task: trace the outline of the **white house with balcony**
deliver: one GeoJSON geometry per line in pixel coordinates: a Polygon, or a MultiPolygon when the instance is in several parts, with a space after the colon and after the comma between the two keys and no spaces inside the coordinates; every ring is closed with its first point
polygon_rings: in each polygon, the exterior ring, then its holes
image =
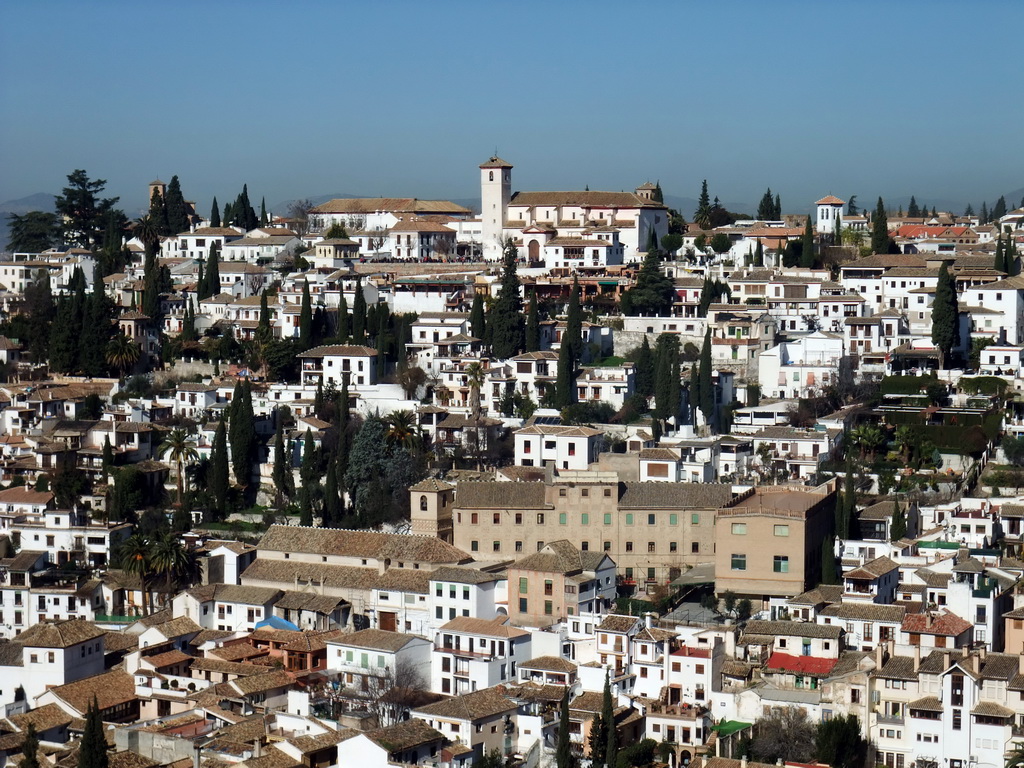
{"type": "Polygon", "coordinates": [[[837,335],[820,331],[808,335],[792,341],[785,341],[760,354],[758,374],[762,395],[766,397],[793,398],[813,396],[836,380],[843,353],[843,338],[837,335]]]}
{"type": "Polygon", "coordinates": [[[377,351],[369,347],[357,345],[324,345],[309,350],[299,355],[301,362],[301,385],[332,384],[340,388],[346,378],[350,386],[371,386],[377,384],[377,351]]]}
{"type": "Polygon", "coordinates": [[[414,635],[380,629],[364,629],[352,633],[332,636],[326,640],[328,669],[338,673],[341,680],[348,686],[354,686],[357,691],[367,691],[371,686],[373,677],[395,676],[398,671],[407,671],[417,674],[425,681],[429,680],[432,646],[429,640],[414,635]]]}
{"type": "Polygon", "coordinates": [[[530,659],[531,638],[527,631],[510,625],[506,616],[490,620],[467,617],[460,617],[443,624],[437,632],[431,666],[431,690],[442,694],[460,695],[517,680],[516,663],[530,659]]]}

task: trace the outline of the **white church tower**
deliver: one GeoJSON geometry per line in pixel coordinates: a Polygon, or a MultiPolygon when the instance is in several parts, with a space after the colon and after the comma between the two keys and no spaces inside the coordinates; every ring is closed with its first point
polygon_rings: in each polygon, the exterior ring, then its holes
{"type": "Polygon", "coordinates": [[[815,205],[817,213],[816,220],[816,231],[818,235],[835,233],[841,221],[842,215],[842,209],[846,202],[832,195],[829,195],[817,201],[815,205]]]}
{"type": "Polygon", "coordinates": [[[497,260],[501,258],[501,242],[504,225],[511,196],[511,164],[496,156],[492,156],[484,163],[479,166],[481,171],[481,220],[483,255],[485,260],[497,260]]]}

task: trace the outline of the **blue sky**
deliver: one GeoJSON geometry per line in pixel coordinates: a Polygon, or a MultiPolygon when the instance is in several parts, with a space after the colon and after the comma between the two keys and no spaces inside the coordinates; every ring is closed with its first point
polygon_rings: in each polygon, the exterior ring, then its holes
{"type": "Polygon", "coordinates": [[[248,183],[251,197],[269,202],[330,193],[462,198],[478,193],[476,166],[495,150],[514,165],[515,189],[626,189],[659,178],[666,193],[696,198],[703,177],[722,200],[756,202],[767,185],[780,192],[785,210],[802,210],[827,192],[869,203],[879,195],[980,201],[1024,186],[1024,109],[1019,84],[1024,4],[1018,0],[965,2],[572,2],[58,2],[17,0],[0,5],[0,200],[60,190],[69,171],[83,167],[129,207],[142,205],[147,181],[179,174],[185,192],[205,213],[214,194],[223,203],[248,183]]]}

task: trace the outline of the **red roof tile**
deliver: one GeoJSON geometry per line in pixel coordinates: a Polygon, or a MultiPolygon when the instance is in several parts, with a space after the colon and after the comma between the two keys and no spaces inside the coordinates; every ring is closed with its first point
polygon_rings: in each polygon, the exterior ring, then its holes
{"type": "Polygon", "coordinates": [[[820,658],[811,656],[797,656],[776,652],[771,655],[765,669],[772,670],[778,670],[800,674],[805,674],[817,676],[827,676],[837,663],[837,659],[820,658]]]}

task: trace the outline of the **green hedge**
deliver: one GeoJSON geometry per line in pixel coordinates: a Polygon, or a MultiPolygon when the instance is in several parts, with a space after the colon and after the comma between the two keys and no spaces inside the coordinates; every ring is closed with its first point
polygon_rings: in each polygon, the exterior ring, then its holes
{"type": "Polygon", "coordinates": [[[990,376],[978,376],[974,377],[964,377],[959,380],[958,386],[961,390],[970,394],[998,395],[1002,395],[1009,386],[1009,382],[1002,378],[990,376]]]}
{"type": "Polygon", "coordinates": [[[915,395],[921,393],[930,385],[939,383],[936,375],[926,376],[884,376],[880,384],[880,390],[883,395],[915,395]]]}

